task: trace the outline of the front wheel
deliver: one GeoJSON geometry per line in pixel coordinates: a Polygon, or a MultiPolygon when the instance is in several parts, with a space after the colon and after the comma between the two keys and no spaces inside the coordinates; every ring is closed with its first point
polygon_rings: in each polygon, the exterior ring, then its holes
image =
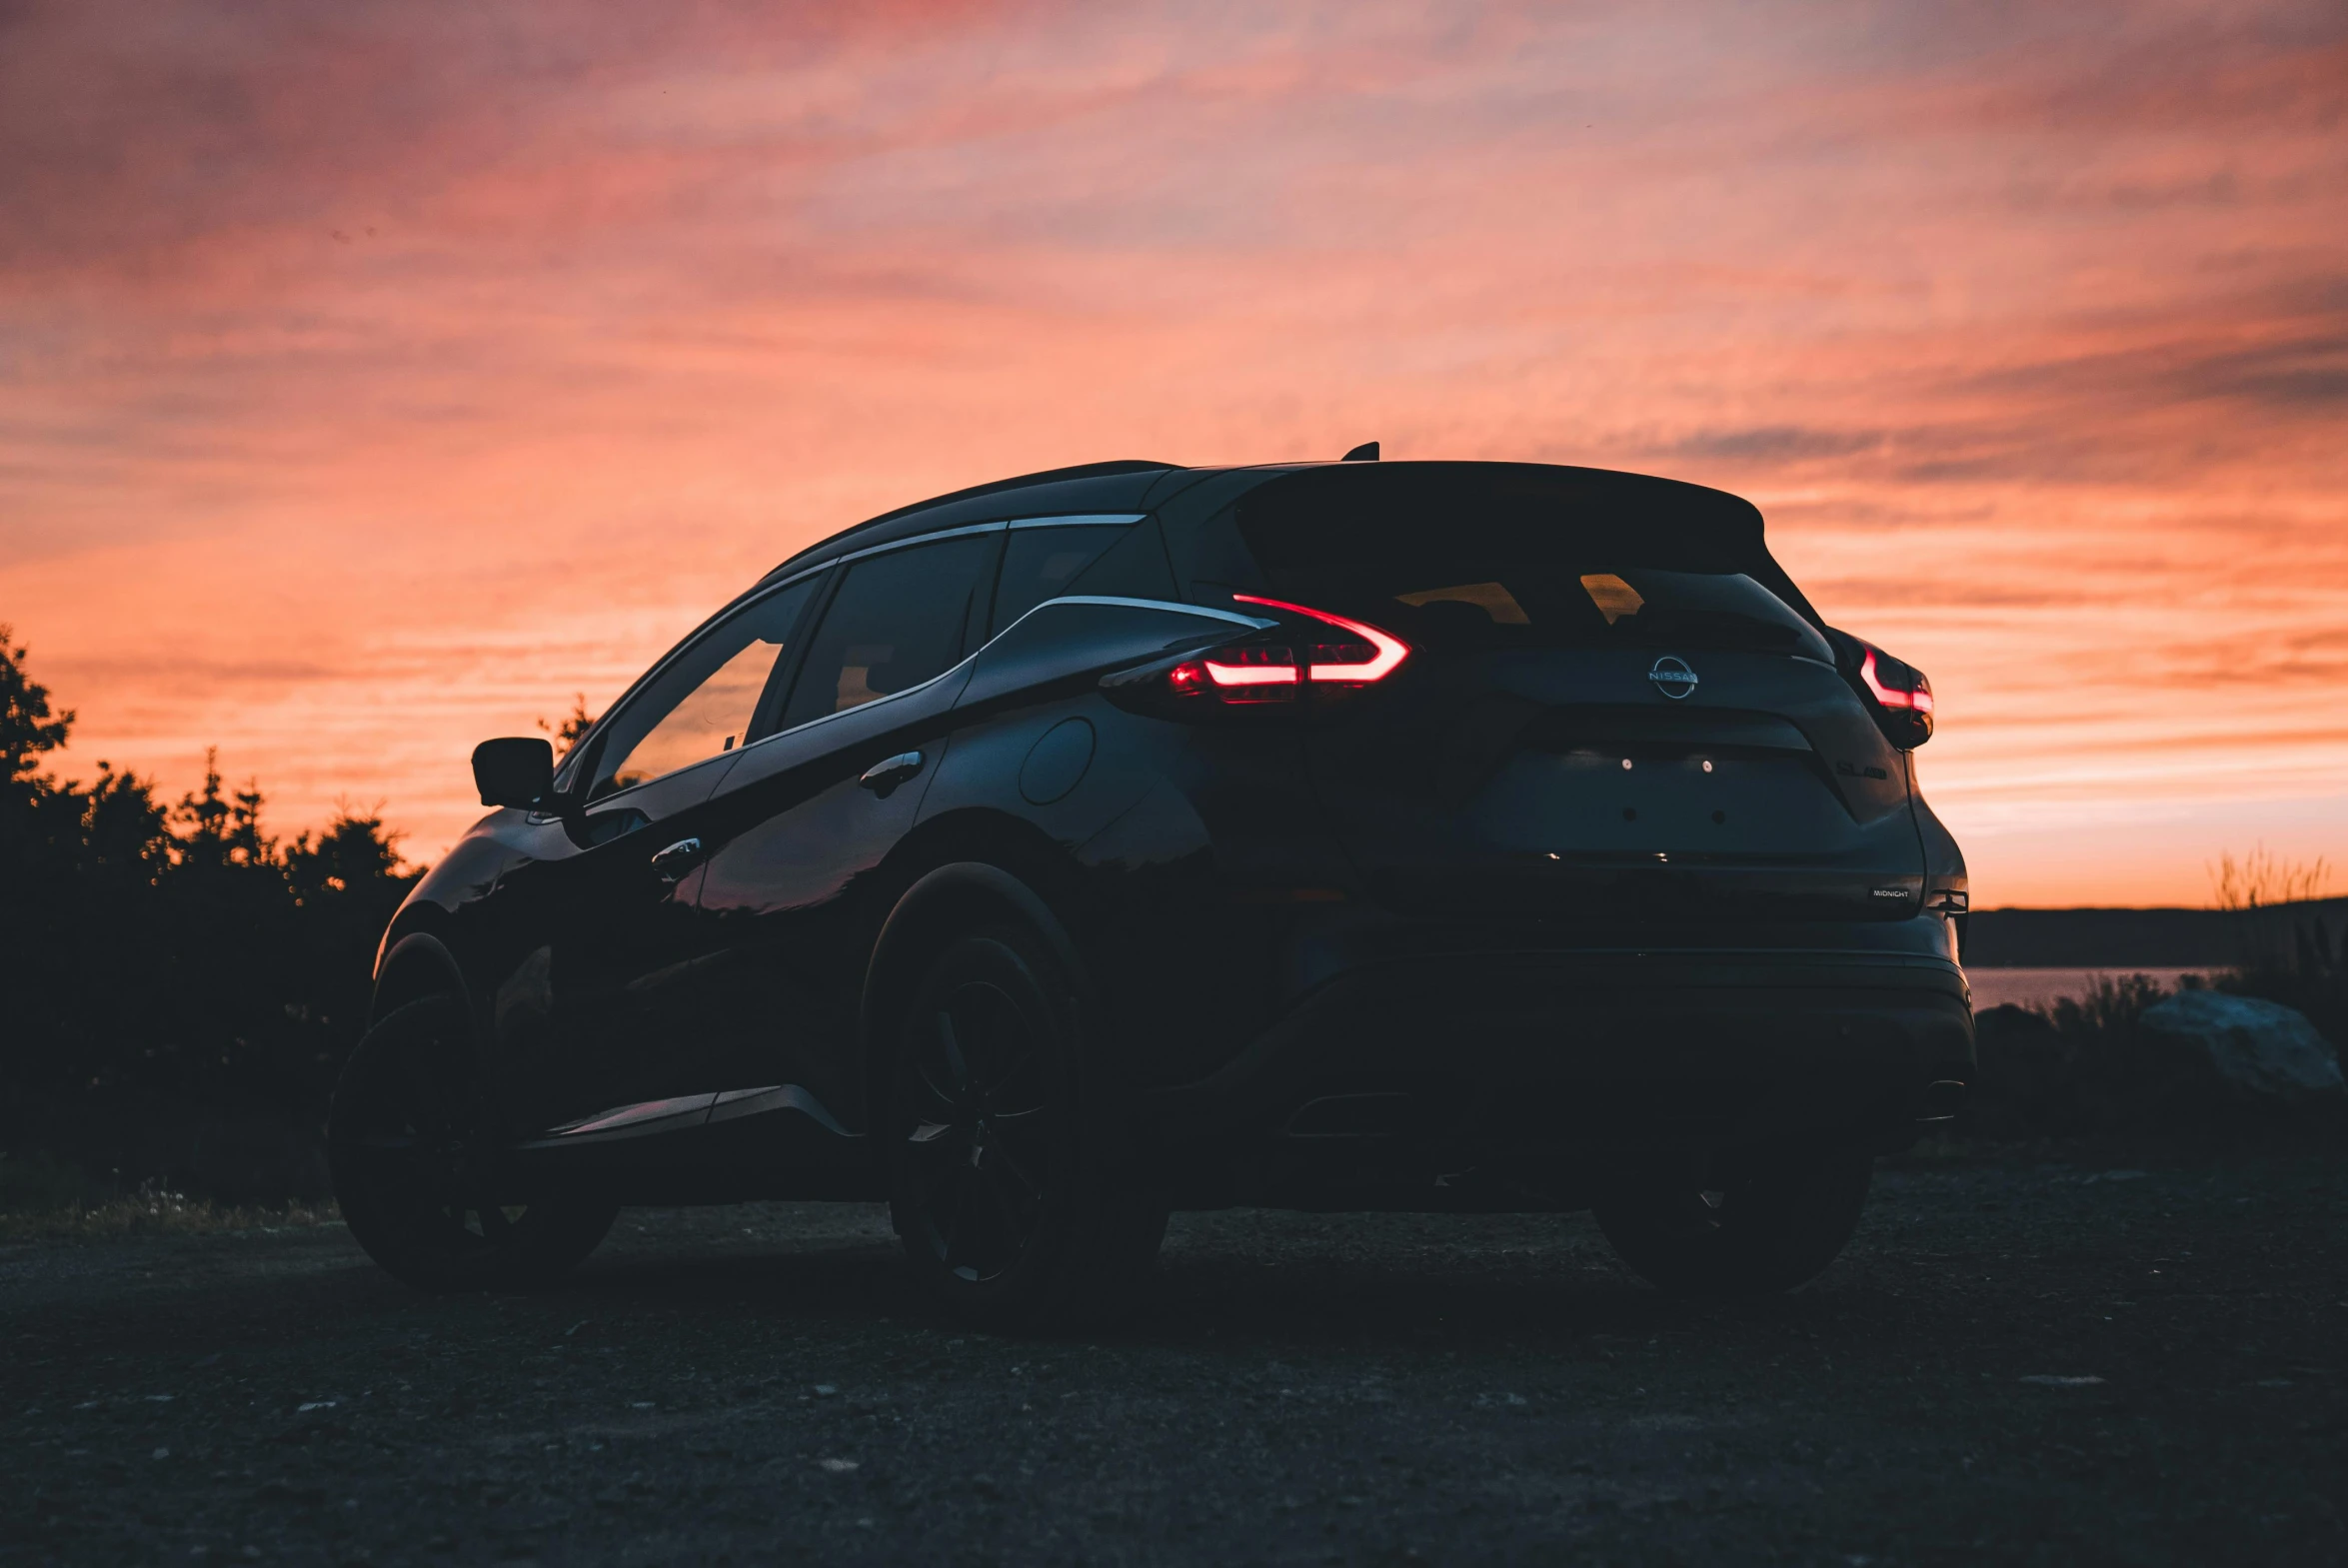
{"type": "Polygon", "coordinates": [[[1688,1295],[1749,1296],[1787,1291],[1815,1277],[1836,1257],[1855,1229],[1871,1181],[1872,1157],[1863,1149],[1769,1150],[1719,1158],[1708,1169],[1626,1175],[1611,1185],[1595,1206],[1595,1219],[1619,1257],[1635,1272],[1665,1291],[1688,1295]]]}
{"type": "Polygon", "coordinates": [[[411,1286],[433,1291],[528,1287],[549,1283],[581,1262],[600,1243],[616,1217],[617,1204],[578,1195],[523,1195],[505,1188],[475,1065],[469,1021],[457,997],[433,994],[389,1012],[361,1039],[338,1082],[328,1116],[328,1161],[336,1196],[352,1235],[382,1267],[411,1286]]]}
{"type": "Polygon", "coordinates": [[[895,1218],[917,1278],[955,1316],[1013,1331],[1095,1326],[1134,1306],[1162,1241],[1168,1214],[1119,1074],[1089,1049],[1075,989],[1047,945],[1025,927],[1001,926],[969,933],[950,941],[924,969],[900,1022],[891,1092],[890,1144],[895,1218]]]}

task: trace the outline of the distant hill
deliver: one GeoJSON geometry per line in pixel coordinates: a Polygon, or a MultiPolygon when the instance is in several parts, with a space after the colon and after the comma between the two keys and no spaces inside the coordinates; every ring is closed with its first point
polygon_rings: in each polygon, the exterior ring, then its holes
{"type": "Polygon", "coordinates": [[[2242,910],[2155,908],[1984,909],[1970,915],[1963,957],[1967,965],[1985,967],[2073,967],[2090,968],[2231,966],[2260,953],[2282,957],[2291,950],[2294,929],[2319,919],[2335,941],[2348,925],[2348,896],[2242,910]]]}

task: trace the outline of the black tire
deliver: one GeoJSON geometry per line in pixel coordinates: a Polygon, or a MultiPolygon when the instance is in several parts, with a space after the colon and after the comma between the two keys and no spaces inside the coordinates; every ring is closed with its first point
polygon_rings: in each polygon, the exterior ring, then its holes
{"type": "Polygon", "coordinates": [[[617,1204],[582,1196],[521,1195],[503,1185],[498,1148],[480,1089],[469,1021],[460,999],[435,994],[407,1003],[376,1022],[354,1051],[335,1089],[328,1120],[328,1160],[336,1196],[352,1235],[383,1268],[411,1286],[430,1291],[531,1288],[550,1283],[583,1261],[603,1239],[617,1214],[617,1204]]]}
{"type": "Polygon", "coordinates": [[[1168,1212],[1126,1084],[1089,1046],[1079,1000],[1065,970],[1040,936],[1018,925],[977,930],[949,941],[923,969],[898,1023],[887,1129],[895,1219],[916,1278],[951,1314],[977,1325],[1007,1331],[1054,1331],[1101,1326],[1135,1306],[1164,1237],[1168,1212]]]}
{"type": "Polygon", "coordinates": [[[1838,1255],[1856,1227],[1870,1183],[1873,1157],[1862,1147],[1770,1151],[1719,1159],[1706,1174],[1692,1167],[1681,1173],[1649,1172],[1623,1178],[1610,1186],[1595,1207],[1596,1220],[1621,1260],[1649,1282],[1670,1293],[1714,1296],[1755,1296],[1787,1291],[1816,1277],[1838,1255]]]}

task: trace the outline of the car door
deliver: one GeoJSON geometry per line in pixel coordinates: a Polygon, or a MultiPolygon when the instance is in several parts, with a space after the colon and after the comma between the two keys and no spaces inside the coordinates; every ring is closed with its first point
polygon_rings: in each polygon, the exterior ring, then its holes
{"type": "Polygon", "coordinates": [[[520,1095],[526,1109],[524,1135],[604,1136],[675,1119],[722,1088],[693,960],[702,947],[694,932],[703,860],[700,814],[748,736],[818,586],[812,580],[762,596],[704,630],[664,661],[587,739],[568,785],[588,799],[583,814],[552,831],[570,852],[529,867],[529,897],[545,940],[523,972],[536,974],[539,1006],[498,1006],[500,1034],[533,1033],[534,1041],[508,1040],[509,1050],[537,1057],[520,1095]]]}
{"type": "Polygon", "coordinates": [[[862,1126],[862,1097],[854,1062],[856,1004],[862,976],[856,931],[874,916],[864,895],[883,860],[912,825],[941,754],[956,697],[968,676],[965,649],[979,638],[1002,531],[997,525],[868,553],[846,563],[814,629],[773,733],[747,748],[707,810],[712,850],[699,893],[716,972],[717,1024],[728,1092],[719,1116],[789,1112],[838,1131],[862,1126]]]}

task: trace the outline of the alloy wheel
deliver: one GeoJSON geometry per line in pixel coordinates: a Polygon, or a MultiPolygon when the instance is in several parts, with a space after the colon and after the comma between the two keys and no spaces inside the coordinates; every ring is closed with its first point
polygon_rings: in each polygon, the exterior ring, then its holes
{"type": "Polygon", "coordinates": [[[1043,1035],[1008,991],[989,980],[972,979],[954,987],[916,1027],[910,1061],[907,1149],[919,1237],[949,1273],[971,1282],[990,1280],[1012,1266],[1030,1246],[1043,1220],[1051,1176],[1051,1069],[1043,1035]]]}
{"type": "Polygon", "coordinates": [[[495,1250],[508,1242],[527,1207],[497,1201],[483,1108],[456,1049],[436,1034],[379,1063],[336,1131],[347,1204],[363,1205],[407,1245],[458,1259],[495,1250]]]}

